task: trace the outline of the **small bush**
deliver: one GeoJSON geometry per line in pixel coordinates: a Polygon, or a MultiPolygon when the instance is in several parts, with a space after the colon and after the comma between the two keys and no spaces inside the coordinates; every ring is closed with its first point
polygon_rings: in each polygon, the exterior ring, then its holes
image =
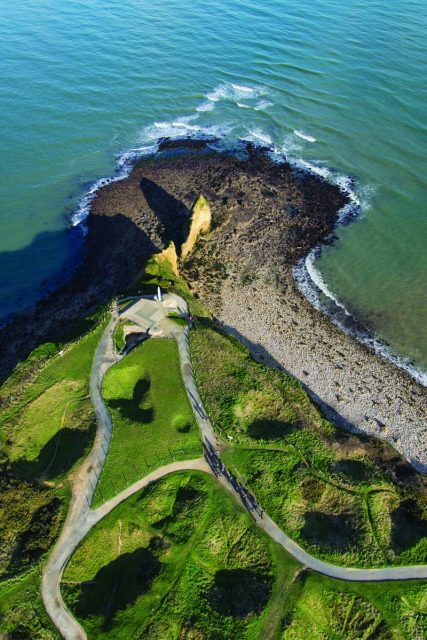
{"type": "Polygon", "coordinates": [[[185,416],[178,415],[173,418],[172,423],[175,429],[180,433],[187,433],[191,429],[191,425],[187,418],[183,417],[185,416]]]}

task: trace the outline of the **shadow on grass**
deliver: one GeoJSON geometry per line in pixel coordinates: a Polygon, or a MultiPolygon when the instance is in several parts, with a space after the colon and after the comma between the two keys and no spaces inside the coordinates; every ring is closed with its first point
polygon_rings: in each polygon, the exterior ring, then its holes
{"type": "Polygon", "coordinates": [[[75,587],[65,587],[70,596],[70,601],[74,602],[73,609],[78,618],[88,618],[93,616],[102,618],[102,629],[108,631],[113,627],[115,615],[134,603],[139,597],[148,591],[161,569],[161,562],[147,548],[140,548],[132,552],[123,554],[99,570],[92,581],[83,583],[75,587]]]}
{"type": "Polygon", "coordinates": [[[280,439],[298,429],[299,425],[296,423],[288,422],[277,420],[254,420],[248,427],[247,434],[256,439],[272,441],[280,439]]]}
{"type": "Polygon", "coordinates": [[[199,519],[207,503],[208,496],[206,491],[190,485],[179,487],[176,492],[174,502],[170,514],[153,523],[152,526],[168,538],[179,544],[183,544],[190,539],[198,525],[199,519]]]}
{"type": "Polygon", "coordinates": [[[427,536],[427,522],[422,516],[421,510],[415,499],[406,499],[400,503],[399,507],[394,510],[391,515],[392,526],[391,539],[392,547],[398,554],[407,550],[416,545],[419,541],[427,536]]]}
{"type": "Polygon", "coordinates": [[[152,421],[154,416],[154,410],[151,408],[141,408],[141,404],[145,400],[150,389],[150,380],[145,378],[138,380],[134,388],[132,400],[124,399],[112,399],[107,402],[108,406],[119,411],[123,417],[131,421],[143,423],[148,423],[152,421]]]}
{"type": "Polygon", "coordinates": [[[349,480],[355,482],[369,482],[372,478],[372,468],[364,462],[359,460],[353,460],[350,459],[346,460],[340,460],[334,463],[333,464],[333,472],[344,475],[349,480]]]}
{"type": "Polygon", "coordinates": [[[16,460],[11,466],[13,475],[20,480],[31,480],[42,477],[48,480],[52,480],[68,472],[77,461],[81,458],[92,441],[94,437],[96,429],[95,421],[92,421],[89,429],[71,429],[65,426],[57,432],[45,445],[41,450],[36,460],[31,461],[23,459],[16,460]]]}
{"type": "Polygon", "coordinates": [[[270,596],[272,588],[272,579],[270,575],[257,573],[253,571],[245,569],[224,569],[216,572],[214,578],[214,582],[206,595],[206,597],[211,607],[223,616],[231,616],[235,618],[244,618],[251,614],[256,614],[261,612],[264,608],[270,596]]]}
{"type": "Polygon", "coordinates": [[[22,532],[17,541],[7,569],[7,573],[13,573],[33,563],[39,559],[41,555],[47,551],[55,539],[59,524],[61,505],[61,501],[58,497],[54,497],[53,499],[38,508],[33,514],[30,523],[24,532],[22,532]]]}
{"type": "Polygon", "coordinates": [[[360,535],[356,519],[352,514],[327,514],[323,512],[311,511],[305,514],[304,521],[304,525],[301,531],[302,535],[308,542],[321,548],[342,551],[347,549],[358,542],[360,535]]]}

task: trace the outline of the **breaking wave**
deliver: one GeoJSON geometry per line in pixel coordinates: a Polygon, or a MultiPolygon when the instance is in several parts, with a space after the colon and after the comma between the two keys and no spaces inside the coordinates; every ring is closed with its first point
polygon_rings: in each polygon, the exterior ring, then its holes
{"type": "Polygon", "coordinates": [[[306,134],[302,131],[294,129],[293,133],[297,136],[304,140],[312,143],[316,142],[316,138],[313,137],[307,134],[306,134]]]}

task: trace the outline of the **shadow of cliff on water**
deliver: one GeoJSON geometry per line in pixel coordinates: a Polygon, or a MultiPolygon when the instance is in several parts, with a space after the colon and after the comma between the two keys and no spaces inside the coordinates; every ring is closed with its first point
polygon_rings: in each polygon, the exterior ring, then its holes
{"type": "Polygon", "coordinates": [[[11,315],[24,312],[35,305],[39,300],[60,287],[70,278],[82,259],[83,255],[83,234],[76,227],[38,233],[28,245],[15,250],[0,252],[0,325],[5,325],[11,315]]]}
{"type": "MultiPolygon", "coordinates": [[[[131,219],[118,211],[112,215],[90,215],[88,219],[88,232],[80,251],[80,263],[69,281],[52,291],[43,299],[30,309],[11,318],[8,324],[0,329],[0,381],[7,377],[19,361],[24,360],[40,343],[61,341],[84,315],[126,289],[140,273],[151,254],[164,248],[154,242],[148,234],[131,219]]],[[[36,250],[28,248],[29,262],[36,261],[46,254],[46,247],[61,236],[53,232],[35,240],[36,250]]],[[[16,253],[0,254],[0,268],[3,268],[1,276],[4,282],[8,266],[24,258],[22,250],[16,253]]],[[[165,244],[172,238],[167,227],[163,235],[165,244]]],[[[161,224],[165,209],[156,209],[161,224]]],[[[172,201],[172,197],[164,192],[164,203],[172,201]]],[[[179,218],[172,232],[176,238],[179,218]]],[[[150,195],[154,198],[154,182],[150,187],[150,195]]],[[[182,206],[178,203],[176,211],[184,213],[182,206]]],[[[183,225],[184,220],[182,217],[179,224],[183,225]]]]}

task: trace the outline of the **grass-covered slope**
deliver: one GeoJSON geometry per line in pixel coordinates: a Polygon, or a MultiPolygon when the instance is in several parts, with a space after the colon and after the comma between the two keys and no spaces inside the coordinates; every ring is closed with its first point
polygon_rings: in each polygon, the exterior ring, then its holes
{"type": "Polygon", "coordinates": [[[200,319],[191,333],[191,350],[197,382],[207,410],[218,433],[226,444],[221,458],[243,479],[278,525],[310,552],[333,563],[356,566],[427,563],[427,513],[421,478],[406,465],[387,444],[352,435],[336,428],[324,418],[297,381],[282,372],[255,362],[241,344],[216,330],[211,322],[200,319]],[[395,471],[400,468],[406,472],[405,483],[396,479],[395,471]]]}
{"type": "Polygon", "coordinates": [[[61,636],[56,630],[46,613],[40,592],[41,575],[36,567],[15,578],[0,582],[0,639],[5,640],[60,640],[61,636]]]}
{"type": "Polygon", "coordinates": [[[201,456],[202,452],[198,431],[182,380],[177,347],[175,340],[152,338],[134,349],[116,365],[108,371],[103,384],[103,396],[113,420],[113,434],[107,459],[96,494],[95,503],[100,503],[116,494],[151,471],[172,461],[201,456]]]}
{"type": "Polygon", "coordinates": [[[427,633],[427,586],[421,582],[405,583],[373,583],[369,584],[347,583],[331,579],[309,572],[300,575],[300,580],[289,593],[292,604],[283,619],[281,632],[276,636],[276,640],[423,640],[427,633]]]}
{"type": "MultiPolygon", "coordinates": [[[[269,540],[253,526],[250,517],[237,507],[233,499],[217,488],[212,478],[196,473],[179,473],[153,484],[118,507],[89,534],[73,557],[64,574],[63,591],[67,604],[85,627],[89,638],[137,638],[164,640],[168,638],[202,638],[214,640],[257,638],[264,620],[263,616],[275,591],[275,557],[269,540]]],[[[290,559],[285,571],[287,581],[291,578],[295,565],[290,559]]]]}
{"type": "Polygon", "coordinates": [[[88,394],[88,385],[93,355],[103,330],[105,319],[101,311],[81,328],[88,331],[73,341],[60,345],[54,344],[42,345],[25,362],[21,363],[1,388],[0,425],[1,458],[0,467],[0,538],[2,542],[0,556],[0,576],[13,575],[35,562],[49,549],[59,530],[69,495],[68,479],[76,465],[87,452],[95,432],[95,422],[88,394]]]}
{"type": "Polygon", "coordinates": [[[179,473],[159,481],[125,501],[91,531],[74,555],[65,571],[62,589],[66,603],[84,626],[89,638],[143,638],[149,640],[302,640],[308,638],[318,640],[421,640],[426,629],[427,590],[424,584],[354,584],[331,580],[304,570],[280,548],[255,527],[249,515],[237,506],[233,498],[219,489],[214,480],[200,473],[179,473]]]}
{"type": "Polygon", "coordinates": [[[70,479],[75,468],[88,451],[95,432],[95,422],[88,394],[88,384],[93,354],[102,333],[107,318],[102,309],[82,322],[63,344],[43,344],[20,364],[0,388],[0,595],[0,637],[5,640],[25,639],[48,640],[59,637],[45,612],[40,593],[40,562],[54,543],[65,515],[70,493],[70,479]]]}

